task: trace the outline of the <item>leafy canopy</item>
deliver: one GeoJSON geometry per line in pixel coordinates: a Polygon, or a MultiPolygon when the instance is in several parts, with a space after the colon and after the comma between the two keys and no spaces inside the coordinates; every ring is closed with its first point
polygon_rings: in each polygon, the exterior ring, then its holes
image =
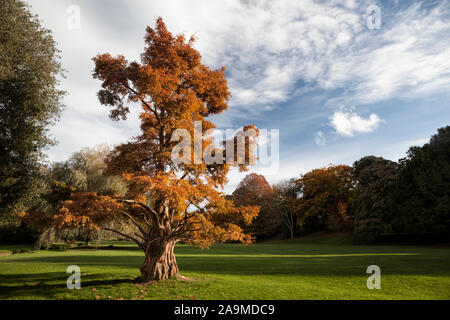
{"type": "Polygon", "coordinates": [[[401,170],[393,193],[394,209],[395,214],[392,217],[392,225],[394,232],[398,233],[419,234],[448,234],[450,230],[450,125],[439,129],[437,133],[431,137],[430,141],[421,147],[411,147],[408,152],[408,156],[400,161],[401,170]]]}
{"type": "Polygon", "coordinates": [[[236,189],[232,194],[234,203],[237,205],[251,205],[261,207],[258,216],[250,226],[244,226],[244,230],[248,230],[248,232],[254,235],[258,239],[266,238],[275,235],[277,232],[281,223],[281,215],[274,206],[274,191],[264,176],[254,173],[252,173],[245,176],[236,189]]]}
{"type": "Polygon", "coordinates": [[[378,157],[372,156],[366,156],[355,162],[353,166],[354,170],[355,178],[358,182],[355,192],[354,219],[354,232],[361,233],[379,235],[392,232],[392,223],[393,207],[392,194],[397,178],[399,170],[398,163],[378,157]]]}
{"type": "Polygon", "coordinates": [[[58,51],[50,31],[42,27],[37,17],[30,13],[28,7],[22,0],[2,0],[0,7],[0,164],[0,216],[7,212],[14,213],[29,207],[32,198],[37,195],[40,182],[41,170],[42,151],[53,142],[47,136],[48,127],[57,120],[62,108],[61,99],[64,92],[58,89],[58,78],[61,74],[61,67],[59,62],[58,51]]]}
{"type": "Polygon", "coordinates": [[[327,168],[315,169],[300,177],[296,182],[298,193],[300,197],[300,201],[298,205],[298,222],[301,227],[306,220],[313,218],[317,220],[317,223],[330,230],[342,230],[351,227],[351,211],[353,200],[353,195],[355,184],[352,167],[344,165],[328,166],[327,168]]]}

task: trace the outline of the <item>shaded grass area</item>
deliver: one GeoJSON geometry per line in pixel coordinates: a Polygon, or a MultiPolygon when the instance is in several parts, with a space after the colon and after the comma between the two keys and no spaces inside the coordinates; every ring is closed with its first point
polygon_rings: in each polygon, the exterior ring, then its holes
{"type": "Polygon", "coordinates": [[[261,243],[245,247],[235,244],[220,244],[204,250],[179,244],[176,248],[176,255],[182,275],[197,279],[192,282],[173,280],[162,281],[149,286],[141,286],[134,281],[139,275],[139,267],[143,259],[143,253],[133,244],[126,242],[103,243],[104,247],[114,244],[114,249],[105,250],[93,249],[73,249],[65,251],[38,251],[0,257],[0,299],[450,299],[450,249],[421,246],[395,246],[357,245],[327,237],[261,243]],[[82,271],[80,291],[66,289],[66,268],[70,265],[78,265],[82,271]],[[369,290],[366,286],[367,277],[366,270],[369,265],[378,265],[381,269],[381,290],[369,290]]]}
{"type": "Polygon", "coordinates": [[[0,245],[0,255],[14,254],[17,253],[31,252],[33,250],[32,245],[0,245]]]}

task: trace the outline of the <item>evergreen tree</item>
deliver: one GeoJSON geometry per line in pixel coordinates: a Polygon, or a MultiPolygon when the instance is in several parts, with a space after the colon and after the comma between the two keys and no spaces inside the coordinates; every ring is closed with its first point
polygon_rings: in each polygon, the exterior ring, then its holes
{"type": "Polygon", "coordinates": [[[380,157],[371,156],[367,156],[353,163],[354,173],[357,182],[357,186],[355,192],[354,219],[354,232],[376,235],[392,232],[392,225],[390,220],[392,215],[392,192],[398,173],[398,163],[387,160],[380,157]]]}
{"type": "Polygon", "coordinates": [[[43,158],[43,150],[53,142],[46,136],[49,126],[57,120],[62,108],[61,99],[64,92],[58,89],[58,76],[62,74],[55,42],[50,31],[42,27],[37,17],[31,14],[28,7],[22,0],[0,0],[0,165],[0,217],[6,213],[12,214],[25,209],[39,188],[41,172],[41,162],[43,158]]]}
{"type": "Polygon", "coordinates": [[[408,152],[407,158],[401,160],[401,170],[396,188],[393,195],[395,206],[392,217],[393,228],[396,233],[418,234],[437,233],[448,233],[450,230],[450,126],[438,129],[438,134],[431,137],[430,142],[421,147],[411,147],[408,152]]]}

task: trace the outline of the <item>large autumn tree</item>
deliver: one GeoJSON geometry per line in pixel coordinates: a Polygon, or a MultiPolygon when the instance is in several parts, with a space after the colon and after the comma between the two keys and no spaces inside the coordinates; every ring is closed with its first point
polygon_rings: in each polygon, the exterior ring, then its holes
{"type": "Polygon", "coordinates": [[[227,181],[227,174],[231,166],[237,166],[244,171],[254,158],[252,153],[258,132],[253,126],[246,126],[232,139],[216,145],[211,135],[215,126],[207,117],[226,110],[230,95],[225,77],[225,67],[215,71],[201,63],[201,55],[193,48],[194,38],[187,39],[182,35],[171,35],[160,17],[155,28],[147,27],[145,39],[146,46],[139,62],[130,62],[120,55],[100,54],[93,58],[95,65],[93,76],[102,82],[102,89],[98,92],[99,102],[112,108],[110,115],[113,120],[126,119],[130,107],[140,104],[142,111],[140,115],[142,133],[127,143],[117,146],[107,157],[107,173],[114,175],[120,174],[128,184],[127,197],[109,196],[86,192],[73,193],[55,217],[55,223],[61,226],[82,227],[90,226],[115,232],[135,242],[146,254],[141,270],[143,282],[165,279],[178,275],[179,271],[174,254],[174,246],[179,241],[207,247],[213,241],[240,241],[246,244],[252,240],[238,225],[242,223],[250,224],[258,213],[258,207],[235,207],[232,201],[227,200],[221,190],[227,181]],[[134,232],[125,233],[107,226],[113,220],[128,222],[134,226],[134,232]],[[192,148],[178,148],[181,141],[187,143],[202,135],[203,139],[192,148]],[[214,161],[205,162],[201,155],[213,157],[214,161]],[[199,147],[202,154],[198,155],[199,147]]]}

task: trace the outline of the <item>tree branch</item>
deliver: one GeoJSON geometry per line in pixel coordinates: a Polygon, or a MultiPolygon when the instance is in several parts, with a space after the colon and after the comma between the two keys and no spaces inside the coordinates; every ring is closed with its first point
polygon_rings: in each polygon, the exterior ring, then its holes
{"type": "MultiPolygon", "coordinates": [[[[161,126],[161,122],[157,113],[147,102],[142,99],[139,98],[139,101],[144,104],[146,108],[154,114],[157,120],[159,125],[161,126]]],[[[128,85],[126,84],[122,84],[122,85],[133,93],[138,96],[139,95],[137,91],[128,85]]]]}
{"type": "Polygon", "coordinates": [[[152,213],[155,217],[157,216],[157,212],[156,211],[145,204],[134,200],[119,200],[117,201],[122,202],[128,204],[136,204],[152,213]]]}
{"type": "Polygon", "coordinates": [[[187,232],[193,232],[198,231],[202,228],[198,228],[196,229],[186,229],[181,231],[175,232],[170,235],[170,238],[173,238],[178,237],[186,233],[187,232]]]}
{"type": "Polygon", "coordinates": [[[131,220],[133,224],[137,227],[143,236],[145,236],[147,233],[140,225],[131,215],[124,211],[119,211],[131,220]]]}

